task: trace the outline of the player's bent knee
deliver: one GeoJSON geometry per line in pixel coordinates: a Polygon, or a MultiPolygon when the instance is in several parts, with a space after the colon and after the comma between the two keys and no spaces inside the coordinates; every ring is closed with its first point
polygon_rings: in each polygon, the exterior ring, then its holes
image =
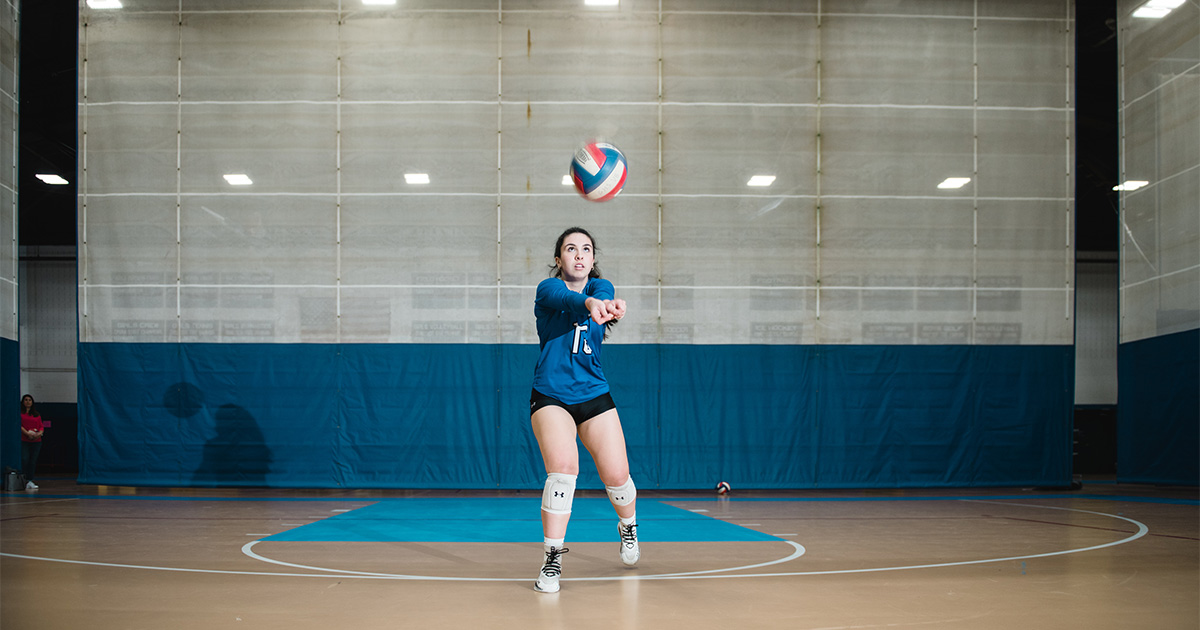
{"type": "Polygon", "coordinates": [[[552,472],[547,475],[542,498],[542,510],[552,514],[571,514],[572,505],[577,476],[563,473],[552,472]]]}
{"type": "Polygon", "coordinates": [[[633,503],[636,498],[636,488],[631,477],[629,477],[624,484],[614,487],[610,486],[606,486],[606,490],[611,501],[614,505],[623,506],[633,503]]]}

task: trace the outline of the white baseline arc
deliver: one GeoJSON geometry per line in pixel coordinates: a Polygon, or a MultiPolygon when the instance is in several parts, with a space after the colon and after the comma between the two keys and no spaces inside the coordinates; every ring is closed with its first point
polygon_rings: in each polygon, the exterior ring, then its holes
{"type": "MultiPolygon", "coordinates": [[[[733,574],[728,572],[778,564],[799,558],[807,551],[802,545],[784,540],[780,540],[794,547],[793,553],[781,559],[746,566],[695,572],[638,576],[624,576],[572,578],[562,578],[566,581],[605,581],[695,579],[721,579],[829,575],[939,568],[1050,557],[1097,550],[1128,543],[1144,537],[1150,529],[1141,522],[1123,516],[1081,509],[996,501],[959,499],[966,502],[1066,511],[1115,518],[1135,525],[1138,531],[1120,540],[1081,548],[1005,557],[899,566],[854,569],[769,573],[733,574]]],[[[500,582],[527,581],[529,577],[515,578],[488,578],[370,573],[312,567],[273,560],[252,552],[252,547],[260,541],[252,541],[241,546],[242,553],[259,560],[278,565],[322,571],[322,573],[293,573],[242,571],[124,564],[52,558],[9,553],[0,553],[4,557],[81,565],[192,573],[320,578],[414,580],[441,581],[500,582]]]]}

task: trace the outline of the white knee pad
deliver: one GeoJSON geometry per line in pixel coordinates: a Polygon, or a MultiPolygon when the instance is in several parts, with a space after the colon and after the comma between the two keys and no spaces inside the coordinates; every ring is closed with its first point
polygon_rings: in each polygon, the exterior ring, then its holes
{"type": "Polygon", "coordinates": [[[554,514],[571,514],[572,505],[577,476],[561,473],[552,472],[547,475],[542,498],[542,510],[554,514]]]}
{"type": "Polygon", "coordinates": [[[633,503],[636,498],[637,492],[633,481],[630,476],[625,483],[620,486],[614,487],[606,486],[606,490],[611,501],[614,505],[623,506],[633,503]]]}

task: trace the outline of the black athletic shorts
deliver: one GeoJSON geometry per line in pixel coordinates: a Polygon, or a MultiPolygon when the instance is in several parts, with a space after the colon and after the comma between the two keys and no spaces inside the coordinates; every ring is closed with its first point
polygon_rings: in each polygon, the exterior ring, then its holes
{"type": "Polygon", "coordinates": [[[543,394],[535,389],[531,390],[530,409],[531,414],[544,407],[553,406],[565,409],[572,417],[578,426],[584,422],[616,407],[610,393],[605,393],[593,399],[577,404],[567,404],[552,397],[543,394]]]}

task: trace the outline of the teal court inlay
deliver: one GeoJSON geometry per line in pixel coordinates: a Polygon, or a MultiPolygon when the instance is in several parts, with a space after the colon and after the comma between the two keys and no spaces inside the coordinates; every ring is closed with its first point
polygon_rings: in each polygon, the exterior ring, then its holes
{"type": "MultiPolygon", "coordinates": [[[[539,498],[416,498],[385,500],[267,537],[264,541],[318,542],[543,542],[539,498]]],[[[776,541],[780,538],[652,500],[642,500],[637,503],[638,533],[640,542],[713,542],[776,541]]],[[[568,542],[609,542],[617,540],[617,517],[609,501],[602,498],[575,498],[567,537],[568,542]]]]}

